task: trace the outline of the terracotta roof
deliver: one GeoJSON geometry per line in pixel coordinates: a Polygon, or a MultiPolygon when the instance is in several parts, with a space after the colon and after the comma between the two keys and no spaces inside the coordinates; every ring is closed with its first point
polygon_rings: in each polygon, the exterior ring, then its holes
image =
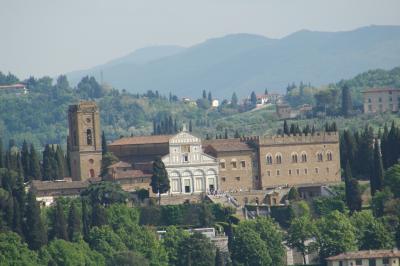
{"type": "Polygon", "coordinates": [[[140,170],[129,170],[125,171],[118,171],[116,172],[114,177],[117,181],[119,179],[134,178],[149,177],[153,176],[151,174],[147,174],[140,170]]]}
{"type": "Polygon", "coordinates": [[[17,83],[19,84],[4,85],[0,85],[0,89],[7,88],[23,88],[27,87],[23,84],[21,84],[17,83]]]}
{"type": "Polygon", "coordinates": [[[126,137],[116,140],[110,144],[108,145],[111,146],[125,145],[138,144],[151,144],[164,143],[168,143],[170,138],[174,135],[156,135],[152,136],[144,136],[126,137]]]}
{"type": "Polygon", "coordinates": [[[128,168],[133,166],[130,163],[122,161],[120,161],[118,162],[113,164],[108,167],[109,168],[128,168]]]}
{"type": "Polygon", "coordinates": [[[243,151],[252,151],[252,148],[248,146],[245,142],[241,142],[240,139],[217,139],[213,140],[207,140],[203,141],[203,144],[204,148],[208,146],[215,150],[217,152],[222,152],[243,151]]]}
{"type": "Polygon", "coordinates": [[[371,88],[364,91],[362,91],[362,93],[366,93],[379,92],[383,92],[396,91],[400,91],[400,89],[396,88],[391,88],[387,87],[389,88],[371,88]]]}
{"type": "Polygon", "coordinates": [[[384,258],[389,257],[387,258],[396,257],[400,257],[400,251],[396,249],[392,250],[367,250],[352,252],[348,252],[344,253],[334,256],[329,257],[325,260],[339,260],[358,259],[381,258],[384,258]]]}
{"type": "Polygon", "coordinates": [[[86,188],[91,183],[87,180],[79,181],[67,181],[63,180],[55,181],[47,181],[33,180],[31,186],[32,184],[32,188],[36,189],[37,191],[50,190],[72,189],[86,188]]]}

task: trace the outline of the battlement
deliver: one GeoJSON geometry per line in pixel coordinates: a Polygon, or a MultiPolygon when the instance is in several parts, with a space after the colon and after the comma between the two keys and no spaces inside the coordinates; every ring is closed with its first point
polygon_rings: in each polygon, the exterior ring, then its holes
{"type": "Polygon", "coordinates": [[[82,101],[78,103],[80,104],[70,105],[69,108],[68,112],[98,112],[98,108],[96,102],[92,101],[82,101]]]}
{"type": "Polygon", "coordinates": [[[339,132],[316,132],[313,134],[306,134],[308,135],[303,134],[285,135],[263,136],[259,137],[258,144],[263,146],[274,145],[292,145],[296,144],[329,143],[339,143],[339,132]]]}

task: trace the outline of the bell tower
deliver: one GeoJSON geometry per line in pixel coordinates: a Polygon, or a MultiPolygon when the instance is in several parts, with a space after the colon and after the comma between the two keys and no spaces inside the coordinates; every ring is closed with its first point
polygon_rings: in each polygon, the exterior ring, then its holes
{"type": "Polygon", "coordinates": [[[75,180],[83,180],[88,178],[97,177],[100,175],[102,152],[100,126],[100,121],[99,110],[95,102],[89,101],[83,101],[78,104],[69,106],[68,114],[69,134],[68,138],[69,146],[70,164],[72,179],[75,180]]]}

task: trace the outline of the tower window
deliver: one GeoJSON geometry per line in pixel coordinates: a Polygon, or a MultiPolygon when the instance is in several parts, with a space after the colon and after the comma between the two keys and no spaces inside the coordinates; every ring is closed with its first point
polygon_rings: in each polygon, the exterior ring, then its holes
{"type": "Polygon", "coordinates": [[[87,129],[86,133],[87,137],[87,145],[92,145],[92,133],[91,129],[87,129]]]}
{"type": "Polygon", "coordinates": [[[90,177],[93,178],[95,177],[95,174],[94,169],[90,169],[90,177]]]}

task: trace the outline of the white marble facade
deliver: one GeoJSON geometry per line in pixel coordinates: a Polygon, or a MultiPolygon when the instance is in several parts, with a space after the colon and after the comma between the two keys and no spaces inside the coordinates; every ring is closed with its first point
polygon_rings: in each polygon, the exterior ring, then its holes
{"type": "Polygon", "coordinates": [[[171,188],[170,191],[171,194],[187,194],[213,191],[218,189],[218,164],[217,159],[202,152],[201,139],[188,133],[185,129],[183,131],[169,139],[169,154],[165,155],[162,159],[166,167],[170,181],[171,188]]]}

